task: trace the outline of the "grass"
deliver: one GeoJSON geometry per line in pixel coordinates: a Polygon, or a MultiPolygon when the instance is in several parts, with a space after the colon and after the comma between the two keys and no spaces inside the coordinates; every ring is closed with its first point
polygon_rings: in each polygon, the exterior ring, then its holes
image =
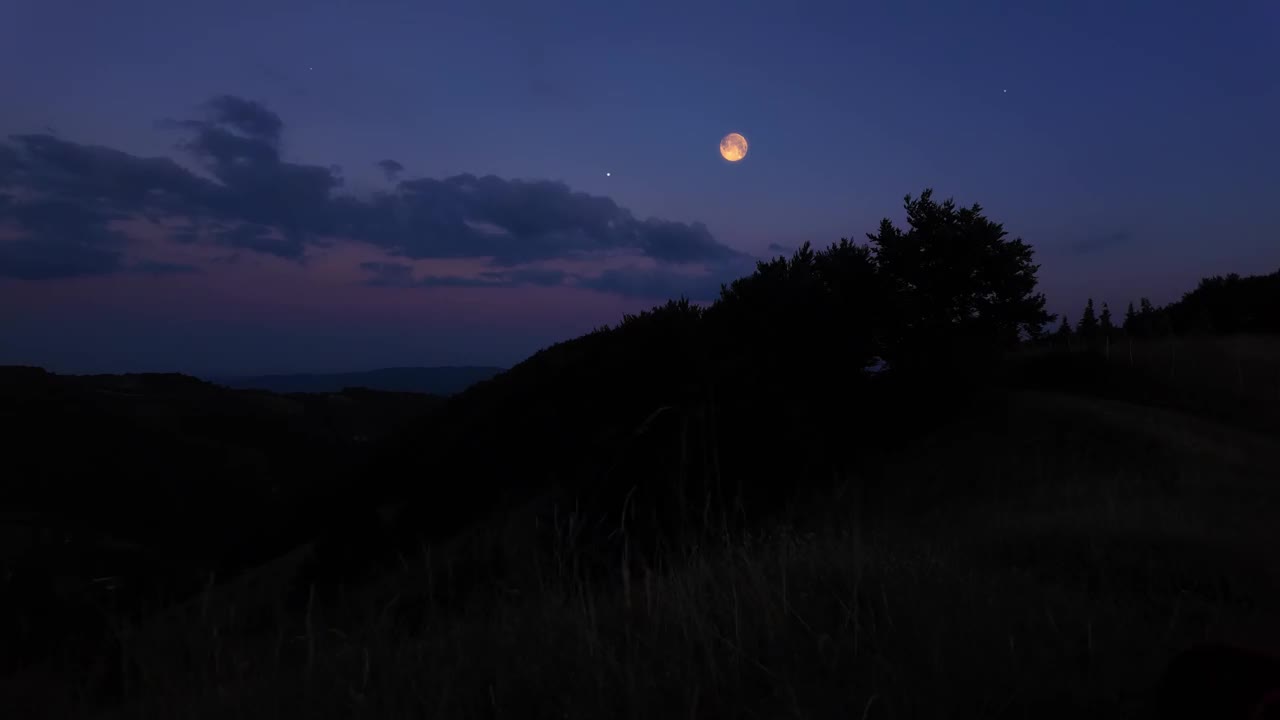
{"type": "Polygon", "coordinates": [[[1268,438],[1164,409],[1031,391],[1015,396],[1007,412],[934,437],[926,449],[890,459],[874,497],[855,491],[856,482],[796,506],[793,522],[766,533],[707,534],[643,564],[621,542],[614,554],[577,543],[572,513],[533,507],[503,515],[442,547],[423,548],[375,584],[310,595],[293,610],[267,600],[209,598],[160,623],[117,635],[114,651],[50,686],[40,670],[4,688],[12,707],[43,717],[157,718],[308,717],[730,718],[1133,717],[1140,714],[1159,672],[1177,650],[1204,638],[1280,646],[1280,574],[1270,548],[1270,509],[1280,498],[1275,447],[1268,438]],[[110,686],[125,689],[113,700],[102,695],[110,686]]]}
{"type": "MultiPolygon", "coordinates": [[[[1171,337],[1142,339],[1116,338],[1108,346],[1099,340],[1090,347],[1092,354],[1102,361],[1097,368],[1076,367],[1075,374],[1080,381],[1076,389],[1084,392],[1124,395],[1144,402],[1162,404],[1229,422],[1272,431],[1280,431],[1280,337],[1261,335],[1171,337]]],[[[1060,382],[1065,374],[1060,367],[1045,374],[1055,382],[1060,382]]],[[[1078,366],[1085,355],[1083,345],[1077,340],[1074,348],[1078,366]]],[[[1065,358],[1060,354],[1050,354],[1049,361],[1060,365],[1065,358]]]]}

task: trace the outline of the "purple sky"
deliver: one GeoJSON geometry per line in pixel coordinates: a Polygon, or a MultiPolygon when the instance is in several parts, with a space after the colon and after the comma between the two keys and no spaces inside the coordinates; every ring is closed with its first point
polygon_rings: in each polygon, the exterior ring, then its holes
{"type": "Polygon", "coordinates": [[[830,3],[590,2],[250,2],[10,0],[0,6],[0,282],[0,363],[37,364],[60,372],[180,371],[200,374],[348,370],[400,365],[513,364],[537,349],[681,294],[708,301],[720,282],[749,272],[755,260],[806,241],[821,245],[871,232],[884,215],[901,222],[901,197],[929,187],[964,204],[976,202],[1035,248],[1051,310],[1077,316],[1086,295],[1121,308],[1140,294],[1167,303],[1206,274],[1271,272],[1280,267],[1280,7],[1273,0],[1183,1],[1107,0],[830,3]],[[733,130],[748,137],[751,153],[738,165],[718,158],[718,138],[733,130]]]}

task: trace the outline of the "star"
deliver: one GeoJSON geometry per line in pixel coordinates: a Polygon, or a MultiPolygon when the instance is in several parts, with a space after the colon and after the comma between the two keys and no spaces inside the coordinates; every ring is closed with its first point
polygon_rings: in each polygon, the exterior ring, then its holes
{"type": "Polygon", "coordinates": [[[606,172],[606,177],[611,177],[611,172],[606,172]]]}

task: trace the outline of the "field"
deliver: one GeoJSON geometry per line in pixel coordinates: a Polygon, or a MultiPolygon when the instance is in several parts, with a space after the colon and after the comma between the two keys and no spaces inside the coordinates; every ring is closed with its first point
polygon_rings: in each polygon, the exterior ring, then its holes
{"type": "MultiPolygon", "coordinates": [[[[1076,374],[1079,381],[1072,389],[1090,393],[1119,394],[1144,403],[1173,407],[1261,429],[1280,431],[1280,336],[1256,335],[1231,335],[1225,336],[1174,337],[1138,339],[1119,337],[1110,342],[1101,341],[1092,343],[1089,354],[1078,340],[1073,342],[1073,354],[1079,357],[1091,355],[1103,361],[1110,373],[1076,374]]],[[[1066,378],[1058,373],[1055,383],[1066,378]]]]}
{"type": "Polygon", "coordinates": [[[167,617],[139,625],[121,622],[110,656],[11,678],[0,691],[44,717],[520,717],[524,718],[679,717],[807,718],[1002,717],[1131,717],[1140,715],[1160,670],[1179,649],[1204,638],[1280,648],[1280,568],[1272,553],[1280,450],[1270,436],[1175,410],[1077,394],[1021,390],[981,414],[933,434],[924,445],[864,467],[828,492],[799,500],[787,512],[793,521],[766,533],[706,532],[659,556],[643,560],[629,551],[623,525],[608,550],[581,540],[585,519],[551,500],[497,516],[456,539],[398,557],[399,569],[370,584],[283,601],[279,590],[215,588],[167,617]]]}

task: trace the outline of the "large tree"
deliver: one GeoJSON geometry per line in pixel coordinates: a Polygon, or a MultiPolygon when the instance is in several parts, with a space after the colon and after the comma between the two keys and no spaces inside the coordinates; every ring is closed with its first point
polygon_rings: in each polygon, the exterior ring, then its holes
{"type": "Polygon", "coordinates": [[[786,395],[829,394],[831,384],[856,379],[877,355],[877,314],[882,301],[877,272],[869,248],[843,240],[817,252],[807,242],[789,258],[780,257],[758,264],[755,273],[724,286],[719,299],[708,309],[707,319],[722,379],[738,378],[760,393],[772,387],[786,395]]]}
{"type": "Polygon", "coordinates": [[[1020,239],[1010,239],[1003,225],[987,218],[979,204],[960,209],[952,199],[937,203],[928,188],[917,198],[905,197],[908,229],[900,229],[887,219],[883,220],[877,233],[868,235],[877,267],[888,294],[885,310],[884,355],[893,368],[981,365],[1006,348],[1016,345],[1022,336],[1036,336],[1054,317],[1045,311],[1045,297],[1036,291],[1038,266],[1033,261],[1033,249],[1020,239]]]}

